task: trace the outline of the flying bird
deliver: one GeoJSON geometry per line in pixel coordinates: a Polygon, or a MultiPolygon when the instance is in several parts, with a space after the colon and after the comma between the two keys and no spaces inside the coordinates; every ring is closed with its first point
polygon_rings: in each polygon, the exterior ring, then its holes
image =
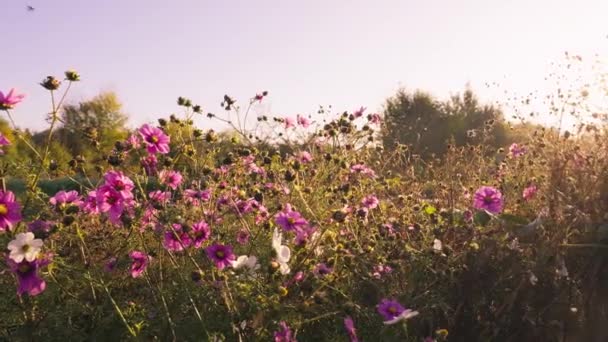
{"type": "Polygon", "coordinates": [[[33,12],[35,9],[33,6],[29,5],[27,5],[27,9],[29,12],[33,12]]]}

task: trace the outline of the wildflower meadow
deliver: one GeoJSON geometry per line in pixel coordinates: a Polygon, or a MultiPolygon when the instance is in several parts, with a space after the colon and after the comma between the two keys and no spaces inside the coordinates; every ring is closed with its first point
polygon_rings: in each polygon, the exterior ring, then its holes
{"type": "Polygon", "coordinates": [[[98,113],[97,107],[69,103],[69,92],[87,80],[74,70],[61,77],[46,77],[40,84],[51,98],[47,130],[35,135],[14,125],[13,119],[28,98],[15,89],[1,89],[0,106],[3,116],[0,164],[0,241],[4,254],[0,269],[0,338],[9,341],[59,340],[66,341],[426,341],[602,341],[607,336],[608,268],[608,137],[603,119],[574,131],[532,124],[507,122],[497,110],[477,105],[470,92],[440,107],[451,113],[427,123],[394,114],[421,102],[424,95],[401,92],[387,101],[385,112],[374,113],[361,106],[342,113],[323,107],[314,115],[253,115],[251,109],[273,95],[262,91],[246,99],[222,98],[223,113],[209,113],[186,97],[177,98],[176,113],[134,128],[116,131],[92,121],[75,127],[71,113],[98,113]],[[229,127],[229,134],[195,126],[194,119],[221,121],[229,127]],[[470,118],[481,118],[474,128],[463,129],[470,118]],[[441,133],[434,127],[461,127],[441,133]],[[80,137],[79,144],[64,144],[72,137],[80,137]],[[66,153],[66,147],[84,152],[66,153]]]}

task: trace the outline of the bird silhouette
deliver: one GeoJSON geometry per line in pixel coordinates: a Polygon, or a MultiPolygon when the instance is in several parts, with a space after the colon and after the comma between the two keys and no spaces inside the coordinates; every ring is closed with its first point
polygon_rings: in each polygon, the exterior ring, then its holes
{"type": "Polygon", "coordinates": [[[35,9],[33,6],[29,5],[27,5],[27,10],[30,12],[34,11],[35,9]]]}

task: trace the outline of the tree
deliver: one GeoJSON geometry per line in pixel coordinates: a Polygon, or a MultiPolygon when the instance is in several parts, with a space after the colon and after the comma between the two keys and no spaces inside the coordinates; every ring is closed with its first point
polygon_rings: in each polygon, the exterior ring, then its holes
{"type": "Polygon", "coordinates": [[[502,113],[499,109],[493,106],[481,105],[471,89],[466,89],[462,95],[458,94],[453,96],[447,101],[439,101],[427,93],[420,91],[409,93],[401,88],[394,96],[386,100],[384,111],[385,126],[382,131],[382,139],[386,148],[392,148],[395,143],[408,145],[412,153],[427,157],[433,154],[440,155],[446,151],[448,141],[452,140],[458,146],[469,144],[487,143],[493,146],[500,146],[506,143],[506,130],[502,113]]]}
{"type": "MultiPolygon", "coordinates": [[[[89,100],[74,104],[65,105],[61,114],[62,125],[55,133],[55,140],[60,142],[73,157],[82,156],[89,160],[97,160],[110,151],[116,141],[126,138],[128,132],[125,127],[128,117],[122,111],[122,105],[114,92],[104,92],[89,100]]],[[[37,143],[42,143],[41,139],[47,136],[48,131],[37,134],[34,138],[37,143]]]]}

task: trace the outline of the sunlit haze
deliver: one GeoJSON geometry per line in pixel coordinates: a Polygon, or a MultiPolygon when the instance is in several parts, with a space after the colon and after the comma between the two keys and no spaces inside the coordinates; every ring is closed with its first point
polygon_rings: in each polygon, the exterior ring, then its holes
{"type": "MultiPolygon", "coordinates": [[[[242,103],[259,91],[267,90],[271,93],[264,107],[256,110],[274,115],[312,114],[321,105],[332,105],[337,110],[350,110],[366,105],[371,111],[380,111],[384,100],[400,87],[425,90],[440,97],[461,91],[468,82],[484,101],[501,100],[502,88],[521,94],[548,86],[544,80],[552,61],[560,59],[566,51],[586,56],[605,56],[608,45],[608,2],[595,0],[490,1],[486,0],[440,1],[356,1],[336,0],[286,1],[114,0],[94,1],[72,0],[2,0],[0,26],[3,37],[0,89],[15,87],[27,94],[27,99],[15,112],[17,125],[35,129],[45,128],[44,116],[48,109],[48,95],[37,83],[50,74],[61,76],[63,71],[73,67],[80,72],[84,81],[70,94],[69,101],[81,100],[105,90],[116,91],[133,126],[176,111],[176,97],[184,96],[203,106],[205,112],[221,112],[220,101],[226,92],[242,103]],[[498,82],[501,90],[486,88],[485,83],[498,82]],[[36,11],[27,11],[26,5],[34,6],[36,11]]],[[[202,116],[197,123],[204,127],[220,127],[202,116]]]]}

